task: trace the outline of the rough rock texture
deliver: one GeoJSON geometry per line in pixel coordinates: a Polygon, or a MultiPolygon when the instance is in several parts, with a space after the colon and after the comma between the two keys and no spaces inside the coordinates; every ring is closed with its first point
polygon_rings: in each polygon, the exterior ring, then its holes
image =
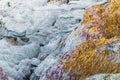
{"type": "Polygon", "coordinates": [[[8,80],[8,77],[5,73],[1,67],[0,68],[0,80],[8,80]]]}
{"type": "MultiPolygon", "coordinates": [[[[59,2],[52,2],[52,0],[4,0],[0,0],[0,67],[2,67],[4,72],[6,73],[9,80],[46,80],[46,74],[48,78],[50,76],[45,72],[50,70],[51,73],[50,67],[55,63],[58,63],[59,65],[58,61],[62,61],[59,59],[65,59],[58,57],[58,56],[66,52],[66,54],[73,54],[70,50],[76,51],[75,50],[75,46],[81,44],[87,40],[85,39],[88,39],[86,32],[87,33],[90,34],[85,29],[86,33],[83,32],[82,32],[84,28],[86,26],[82,25],[80,25],[82,26],[77,28],[77,27],[81,21],[82,20],[84,11],[92,5],[104,3],[108,0],[70,0],[68,4],[64,4],[59,2]],[[70,35],[71,31],[73,31],[72,34],[71,33],[70,35]],[[80,34],[82,34],[80,39],[80,34]]],[[[114,55],[115,56],[115,60],[113,61],[119,62],[119,55],[117,54],[112,54],[115,49],[116,52],[118,48],[119,50],[119,40],[118,42],[116,41],[120,38],[116,37],[110,40],[105,38],[100,39],[96,39],[97,42],[101,41],[101,44],[96,44],[95,46],[99,45],[103,45],[107,43],[109,44],[113,43],[112,47],[115,47],[112,49],[111,46],[107,49],[111,49],[110,55],[114,55]],[[103,41],[105,40],[106,42],[103,41]]],[[[101,55],[103,60],[105,60],[105,62],[110,62],[111,64],[109,65],[117,65],[119,64],[109,61],[101,55]]],[[[102,52],[103,50],[107,48],[100,47],[102,52]]],[[[89,15],[93,13],[87,13],[88,12],[85,13],[89,15]]],[[[86,25],[87,26],[89,26],[85,23],[81,23],[86,25]]],[[[91,57],[93,60],[95,59],[91,57]]],[[[91,54],[95,54],[95,51],[94,53],[91,54]]],[[[111,57],[108,58],[111,59],[111,57]]],[[[92,33],[95,34],[97,33],[92,33]]],[[[116,32],[115,35],[117,34],[116,32]]],[[[87,55],[90,56],[92,55],[87,55]]],[[[115,69],[110,69],[113,70],[115,69]]]]}
{"type": "MultiPolygon", "coordinates": [[[[63,43],[63,46],[57,48],[55,42],[54,43],[54,44],[46,45],[49,47],[44,48],[44,47],[40,49],[45,50],[47,50],[46,48],[49,48],[51,45],[53,45],[55,48],[52,49],[53,50],[48,57],[45,58],[45,60],[43,60],[41,64],[39,64],[37,68],[35,70],[31,77],[31,80],[39,80],[37,79],[42,80],[46,80],[44,74],[45,76],[46,71],[52,64],[56,63],[57,60],[58,62],[59,56],[58,58],[58,54],[61,54],[62,53],[62,49],[63,49],[65,44],[63,43]]],[[[78,1],[78,4],[77,2],[73,3],[75,2],[71,2],[71,5],[68,6],[72,6],[71,10],[70,11],[67,15],[67,16],[64,16],[59,19],[61,19],[61,21],[59,21],[60,23],[62,21],[62,22],[66,22],[67,21],[63,21],[62,20],[63,19],[64,20],[68,20],[69,21],[73,19],[75,18],[73,18],[68,16],[68,14],[73,11],[75,10],[74,16],[76,13],[76,8],[78,12],[80,8],[81,11],[81,9],[84,10],[84,8],[85,8],[91,5],[92,3],[91,4],[89,3],[83,6],[83,5],[79,7],[77,7],[81,4],[82,4],[83,1],[78,1]]],[[[67,29],[66,26],[67,26],[66,24],[63,28],[61,25],[61,29],[67,29]]],[[[51,50],[48,49],[48,53],[50,51],[52,50],[50,49],[51,50]]],[[[76,14],[80,16],[80,14],[78,13],[76,14]]],[[[62,39],[63,41],[64,43],[65,42],[64,39],[62,39]]],[[[70,26],[68,26],[69,28],[70,30],[70,26]]],[[[77,20],[79,21],[78,18],[77,20]]],[[[67,24],[69,25],[68,22],[67,24]]],[[[45,52],[47,51],[43,51],[45,52]]],[[[61,40],[60,41],[61,43],[61,40]]]]}
{"type": "Polygon", "coordinates": [[[95,75],[88,78],[85,79],[87,80],[119,80],[120,78],[120,74],[97,74],[99,75],[95,75]]]}
{"type": "MultiPolygon", "coordinates": [[[[72,37],[73,37],[70,43],[72,44],[73,41],[73,44],[75,45],[68,45],[73,48],[67,49],[71,51],[69,51],[63,54],[57,62],[51,66],[46,71],[45,80],[82,80],[89,76],[96,74],[103,73],[119,73],[120,71],[120,58],[119,60],[120,52],[120,31],[119,26],[120,28],[120,21],[119,23],[120,17],[120,6],[119,0],[110,0],[109,3],[106,3],[98,5],[93,6],[89,9],[86,10],[84,16],[83,20],[80,25],[75,32],[72,33],[72,37]],[[74,43],[77,43],[76,46],[74,43]]],[[[68,41],[70,39],[69,37],[68,41]]]]}

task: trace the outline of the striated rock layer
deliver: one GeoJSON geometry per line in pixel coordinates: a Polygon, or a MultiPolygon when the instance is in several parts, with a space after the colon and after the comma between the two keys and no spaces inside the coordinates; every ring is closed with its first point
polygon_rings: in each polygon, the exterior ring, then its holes
{"type": "Polygon", "coordinates": [[[71,34],[72,36],[73,34],[75,38],[71,40],[74,42],[74,40],[77,44],[78,45],[73,45],[74,48],[68,49],[66,49],[71,51],[68,51],[62,55],[60,57],[59,61],[57,62],[47,69],[45,77],[46,80],[82,80],[92,75],[102,73],[108,73],[106,74],[112,73],[112,74],[120,72],[120,36],[120,1],[118,0],[110,0],[108,3],[96,5],[91,7],[91,8],[86,10],[85,12],[83,21],[82,21],[80,26],[74,31],[76,32],[71,34]],[[77,40],[82,40],[80,41],[75,41],[77,40]]]}

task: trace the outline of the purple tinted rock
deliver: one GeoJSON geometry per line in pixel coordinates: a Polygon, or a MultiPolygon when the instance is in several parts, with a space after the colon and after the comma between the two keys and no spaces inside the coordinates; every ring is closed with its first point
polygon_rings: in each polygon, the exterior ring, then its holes
{"type": "Polygon", "coordinates": [[[8,80],[8,77],[1,67],[0,68],[0,79],[3,80],[8,80]]]}

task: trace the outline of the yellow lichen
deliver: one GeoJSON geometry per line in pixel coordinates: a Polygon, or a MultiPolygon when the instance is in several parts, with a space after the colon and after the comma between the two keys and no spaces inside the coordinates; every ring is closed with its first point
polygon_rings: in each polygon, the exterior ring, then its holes
{"type": "Polygon", "coordinates": [[[116,73],[120,72],[120,64],[118,63],[113,62],[107,58],[107,55],[111,54],[111,52],[107,50],[101,50],[101,52],[97,52],[96,50],[98,50],[104,46],[102,45],[109,44],[110,40],[100,39],[95,39],[97,40],[92,40],[94,41],[89,40],[83,43],[79,46],[77,48],[74,52],[70,53],[72,54],[72,58],[71,56],[68,60],[63,61],[64,63],[65,69],[69,71],[73,71],[71,73],[73,74],[76,79],[77,80],[82,79],[88,76],[99,73],[116,73]]]}
{"type": "Polygon", "coordinates": [[[117,49],[116,51],[112,50],[109,50],[109,47],[106,47],[106,45],[112,45],[112,47],[114,46],[113,43],[115,44],[120,43],[120,1],[118,0],[110,0],[110,2],[108,3],[97,5],[96,5],[89,9],[85,11],[84,18],[81,24],[81,25],[85,25],[84,26],[82,33],[81,31],[82,37],[80,35],[80,38],[87,37],[85,41],[83,43],[76,47],[76,49],[63,55],[63,56],[60,61],[60,63],[59,63],[54,66],[52,66],[52,73],[50,74],[48,74],[50,80],[64,80],[62,79],[69,78],[66,80],[85,80],[83,79],[91,75],[93,75],[99,73],[120,73],[120,63],[117,63],[117,61],[111,60],[114,58],[114,54],[119,55],[120,55],[120,49],[117,45],[117,49]],[[58,79],[58,75],[61,78],[59,79],[58,79]],[[57,76],[57,79],[54,77],[57,76]]]}
{"type": "Polygon", "coordinates": [[[106,44],[110,44],[114,42],[115,44],[115,42],[113,39],[113,37],[116,37],[118,39],[115,41],[119,41],[120,33],[120,0],[112,0],[108,3],[104,4],[96,5],[91,8],[87,10],[86,11],[84,15],[84,19],[82,23],[80,24],[85,25],[85,27],[82,31],[90,35],[91,38],[87,40],[79,46],[77,46],[75,50],[70,53],[73,56],[70,56],[70,58],[64,61],[63,59],[63,64],[66,70],[72,74],[69,75],[73,75],[75,78],[75,80],[83,79],[84,78],[91,75],[99,73],[116,73],[120,72],[120,64],[112,61],[108,58],[108,54],[109,55],[116,52],[103,49],[106,44]],[[97,36],[99,37],[96,37],[97,36]]]}
{"type": "Polygon", "coordinates": [[[115,1],[113,0],[110,1],[112,2],[104,4],[96,5],[91,8],[87,10],[86,11],[84,15],[84,19],[82,23],[82,24],[86,25],[85,29],[84,29],[86,33],[90,34],[92,38],[96,38],[94,37],[96,36],[102,35],[102,37],[110,38],[114,36],[120,36],[119,32],[120,34],[120,7],[119,1],[120,3],[120,1],[116,0],[115,1]],[[100,33],[96,35],[96,32],[100,33]],[[118,1],[118,3],[116,4],[116,1],[118,1]],[[86,31],[87,28],[87,33],[86,31]],[[118,4],[119,4],[119,5],[116,5],[118,4]]]}
{"type": "Polygon", "coordinates": [[[116,5],[120,5],[120,0],[110,0],[110,3],[116,5]]]}

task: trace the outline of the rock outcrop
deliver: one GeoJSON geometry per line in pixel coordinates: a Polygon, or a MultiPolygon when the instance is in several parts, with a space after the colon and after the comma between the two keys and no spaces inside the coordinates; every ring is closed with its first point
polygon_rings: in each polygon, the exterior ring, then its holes
{"type": "MultiPolygon", "coordinates": [[[[109,69],[108,72],[113,73],[119,72],[118,67],[117,71],[114,71],[118,65],[119,61],[119,56],[118,52],[119,48],[119,29],[115,25],[120,24],[115,22],[108,22],[108,19],[113,20],[112,17],[119,20],[119,11],[117,5],[113,8],[113,2],[102,5],[97,6],[93,6],[92,8],[88,9],[92,5],[104,3],[108,0],[69,0],[68,4],[64,3],[65,0],[61,3],[57,0],[58,3],[52,3],[53,0],[0,0],[0,22],[0,36],[0,67],[4,70],[2,70],[6,77],[6,79],[13,80],[45,80],[50,79],[54,80],[64,78],[68,78],[67,76],[76,77],[76,70],[80,70],[80,66],[83,70],[84,73],[88,67],[88,70],[91,65],[89,61],[94,63],[94,60],[98,59],[99,64],[110,63],[109,65],[113,65],[116,67],[110,67],[110,71],[109,69]],[[114,15],[105,16],[110,18],[104,18],[99,22],[98,20],[102,17],[101,13],[104,14],[109,13],[110,10],[106,8],[111,7],[114,15]],[[111,23],[106,27],[104,26],[99,26],[102,22],[107,23],[111,23]],[[115,33],[109,32],[104,31],[104,29],[113,28],[109,30],[115,31],[115,33]],[[83,63],[79,63],[78,59],[82,60],[81,57],[82,56],[86,56],[83,60],[83,63]],[[90,24],[93,22],[98,23],[96,28],[94,29],[95,24],[90,24]],[[87,9],[84,16],[84,20],[82,19],[85,9],[87,9]],[[108,27],[110,24],[114,24],[113,27],[108,27]],[[85,69],[81,64],[85,66],[88,65],[85,69]],[[79,54],[80,51],[82,51],[81,56],[79,54]],[[89,53],[87,56],[83,53],[89,53]],[[68,64],[72,60],[73,63],[68,64]],[[63,69],[63,67],[67,67],[67,69],[63,69]],[[67,75],[65,71],[69,71],[67,75]],[[72,71],[74,73],[69,75],[72,71]],[[78,24],[82,21],[81,25],[78,24]],[[104,9],[100,8],[104,6],[104,9]],[[106,20],[106,22],[102,21],[102,20],[106,20]],[[78,25],[80,27],[74,27],[78,25]],[[107,55],[109,57],[103,57],[107,55]],[[56,70],[50,70],[54,68],[56,70]],[[106,10],[106,13],[104,11],[102,10],[106,10]],[[71,67],[68,65],[73,65],[71,67]],[[76,65],[79,65],[78,68],[76,65]],[[95,16],[91,15],[95,14],[95,16]],[[61,55],[61,57],[57,56],[61,55]],[[74,58],[76,61],[74,62],[74,58]],[[60,68],[58,69],[58,65],[60,68]],[[54,76],[58,76],[57,78],[54,76]],[[92,27],[89,26],[92,25],[92,27]]],[[[99,73],[99,69],[102,67],[98,67],[98,71],[92,71],[94,72],[89,71],[82,75],[84,79],[88,75],[99,73]]],[[[103,65],[103,72],[105,72],[106,65],[103,65]]],[[[95,67],[93,66],[91,70],[95,67]]]]}
{"type": "Polygon", "coordinates": [[[120,58],[119,60],[120,54],[120,21],[119,23],[120,17],[120,1],[118,0],[111,0],[107,3],[101,4],[92,6],[92,7],[86,10],[84,16],[83,21],[82,21],[80,26],[77,28],[75,30],[71,35],[73,35],[69,37],[74,38],[71,43],[77,43],[76,45],[72,46],[74,48],[68,49],[70,50],[60,56],[60,59],[47,70],[46,71],[45,79],[48,80],[81,80],[85,79],[85,78],[95,74],[104,73],[110,74],[119,73],[120,71],[120,58]]]}

